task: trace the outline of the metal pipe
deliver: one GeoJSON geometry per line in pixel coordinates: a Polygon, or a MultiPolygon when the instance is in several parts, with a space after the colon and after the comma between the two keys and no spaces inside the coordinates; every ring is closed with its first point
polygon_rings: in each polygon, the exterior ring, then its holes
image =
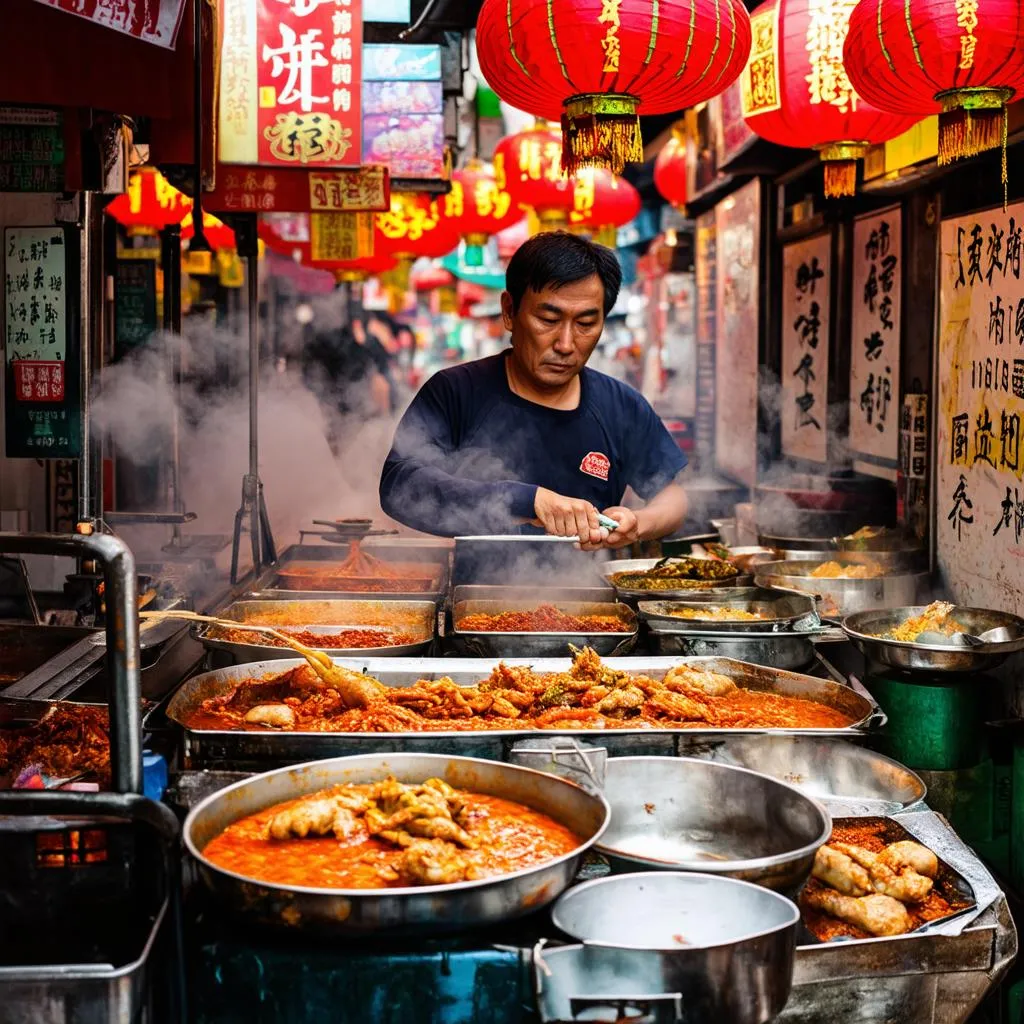
{"type": "Polygon", "coordinates": [[[92,258],[91,215],[94,197],[88,192],[82,192],[81,219],[79,254],[79,273],[80,401],[80,428],[81,452],[78,464],[78,522],[92,524],[92,453],[90,443],[91,427],[92,322],[91,311],[91,274],[92,258]]]}
{"type": "MultiPolygon", "coordinates": [[[[164,295],[163,328],[169,334],[180,338],[182,317],[181,310],[181,224],[171,224],[161,231],[161,261],[164,274],[164,295]]],[[[171,448],[166,489],[168,506],[172,512],[183,511],[180,489],[180,410],[179,395],[181,371],[181,350],[179,340],[169,342],[169,369],[173,398],[171,416],[171,448]]],[[[180,526],[174,524],[172,528],[175,545],[180,539],[180,526]]]]}
{"type": "Polygon", "coordinates": [[[108,697],[110,708],[110,757],[113,790],[123,793],[142,793],[141,700],[138,618],[135,559],[129,548],[118,538],[103,534],[26,534],[3,532],[0,536],[0,555],[19,554],[64,555],[79,559],[94,558],[103,563],[106,607],[106,645],[110,683],[108,697]]]}

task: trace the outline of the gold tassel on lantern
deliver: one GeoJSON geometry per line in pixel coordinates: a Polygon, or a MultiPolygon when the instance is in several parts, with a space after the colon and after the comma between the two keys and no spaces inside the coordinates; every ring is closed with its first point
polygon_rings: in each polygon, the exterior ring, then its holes
{"type": "Polygon", "coordinates": [[[824,166],[824,190],[826,198],[850,198],[856,195],[857,173],[857,161],[865,155],[869,147],[867,143],[847,142],[840,142],[821,147],[819,153],[824,166]]]}
{"type": "Polygon", "coordinates": [[[570,176],[585,167],[605,167],[618,175],[628,163],[643,162],[642,138],[637,110],[638,101],[630,95],[610,94],[576,95],[565,101],[561,122],[563,135],[562,170],[570,176]]]}
{"type": "Polygon", "coordinates": [[[947,91],[938,95],[943,108],[939,116],[938,164],[944,166],[958,160],[971,157],[1004,144],[1006,125],[1006,105],[1011,97],[1011,90],[1002,88],[965,88],[947,91]]]}

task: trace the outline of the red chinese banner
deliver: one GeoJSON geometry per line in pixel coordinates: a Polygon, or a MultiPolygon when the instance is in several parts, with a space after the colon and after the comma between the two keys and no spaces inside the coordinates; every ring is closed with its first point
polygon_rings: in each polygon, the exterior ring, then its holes
{"type": "Polygon", "coordinates": [[[357,170],[320,170],[264,169],[241,165],[221,165],[217,167],[215,191],[204,196],[204,205],[208,210],[232,212],[382,212],[390,209],[390,182],[388,170],[381,166],[365,166],[357,170]]]}
{"type": "Polygon", "coordinates": [[[174,48],[185,5],[185,0],[35,0],[57,10],[85,18],[97,24],[131,36],[137,39],[168,49],[174,48]]]}
{"type": "Polygon", "coordinates": [[[361,162],[361,99],[362,21],[361,0],[221,0],[223,35],[219,113],[219,157],[224,163],[268,166],[319,167],[358,166],[361,162]]]}
{"type": "Polygon", "coordinates": [[[65,397],[65,363],[58,361],[42,361],[14,360],[12,364],[14,372],[16,400],[24,402],[63,402],[65,397]]]}

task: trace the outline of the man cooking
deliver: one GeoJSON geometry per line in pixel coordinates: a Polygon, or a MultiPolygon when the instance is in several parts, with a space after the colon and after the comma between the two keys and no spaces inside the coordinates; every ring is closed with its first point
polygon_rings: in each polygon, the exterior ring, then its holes
{"type": "Polygon", "coordinates": [[[647,401],[629,386],[585,366],[601,336],[606,316],[615,304],[621,283],[621,270],[615,252],[579,236],[558,232],[538,235],[524,243],[510,260],[501,301],[504,326],[511,334],[511,348],[500,354],[442,370],[421,388],[399,424],[380,479],[380,502],[387,515],[416,530],[446,536],[531,532],[528,523],[554,536],[578,537],[584,549],[621,548],[639,540],[661,538],[679,528],[687,510],[686,494],[677,479],[687,461],[647,401]],[[621,505],[627,485],[647,503],[636,511],[621,505]],[[614,531],[600,525],[599,513],[618,524],[614,531]]]}

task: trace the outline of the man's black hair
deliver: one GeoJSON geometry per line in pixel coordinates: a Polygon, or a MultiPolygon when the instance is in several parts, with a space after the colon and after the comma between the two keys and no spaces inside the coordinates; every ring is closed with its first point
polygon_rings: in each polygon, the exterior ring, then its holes
{"type": "Polygon", "coordinates": [[[609,248],[565,231],[538,234],[526,241],[511,258],[506,273],[506,287],[512,299],[513,312],[517,311],[527,290],[538,292],[547,287],[558,288],[583,280],[596,274],[602,282],[604,293],[604,312],[606,316],[615,304],[621,286],[622,272],[616,253],[609,248]]]}

